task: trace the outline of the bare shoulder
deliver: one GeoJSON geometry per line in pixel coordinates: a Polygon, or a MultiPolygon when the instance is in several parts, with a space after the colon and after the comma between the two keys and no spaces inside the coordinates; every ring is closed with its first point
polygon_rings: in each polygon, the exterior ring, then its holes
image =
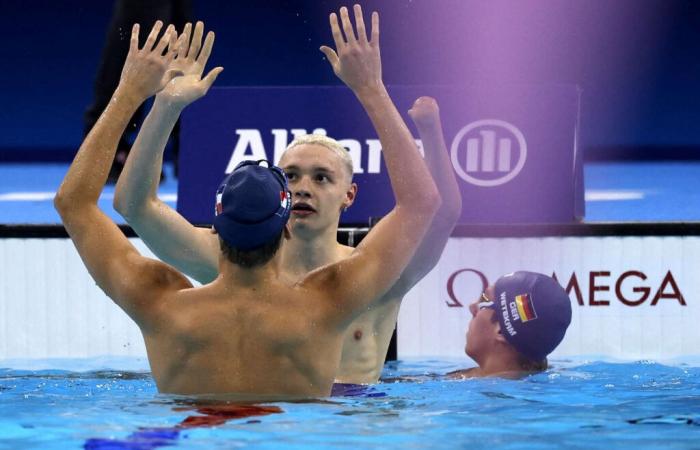
{"type": "Polygon", "coordinates": [[[131,261],[141,271],[143,282],[149,284],[154,288],[162,288],[171,291],[185,289],[194,287],[187,277],[173,267],[159,260],[141,257],[140,256],[131,261]]]}
{"type": "Polygon", "coordinates": [[[338,248],[339,252],[338,252],[342,257],[342,259],[348,257],[354,252],[356,248],[355,247],[347,246],[349,245],[338,244],[338,248]]]}
{"type": "Polygon", "coordinates": [[[342,304],[343,293],[339,288],[343,279],[343,266],[349,259],[353,257],[354,248],[349,246],[343,245],[338,243],[329,263],[315,269],[308,273],[302,278],[294,283],[294,288],[304,292],[310,302],[312,298],[317,298],[320,305],[332,306],[331,311],[336,311],[339,300],[342,304]]]}
{"type": "Polygon", "coordinates": [[[143,257],[135,253],[128,262],[132,267],[133,273],[138,274],[132,277],[131,282],[114,292],[113,300],[143,329],[147,329],[157,324],[163,317],[163,309],[171,297],[183,290],[193,288],[192,283],[182,274],[172,267],[158,260],[143,257]]]}
{"type": "Polygon", "coordinates": [[[337,243],[335,250],[334,255],[329,263],[311,271],[307,275],[297,282],[300,287],[309,286],[317,286],[321,289],[324,285],[331,286],[335,283],[342,272],[341,263],[352,255],[356,248],[349,246],[337,243]]]}

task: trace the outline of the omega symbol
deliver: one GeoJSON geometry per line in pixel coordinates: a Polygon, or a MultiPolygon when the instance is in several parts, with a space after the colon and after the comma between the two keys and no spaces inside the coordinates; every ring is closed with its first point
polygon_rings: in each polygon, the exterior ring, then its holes
{"type": "Polygon", "coordinates": [[[456,172],[463,180],[476,186],[489,187],[501,185],[510,181],[518,175],[524,166],[527,155],[527,146],[523,133],[515,126],[505,121],[494,119],[485,119],[470,123],[461,129],[454,138],[451,148],[451,161],[456,172]]]}

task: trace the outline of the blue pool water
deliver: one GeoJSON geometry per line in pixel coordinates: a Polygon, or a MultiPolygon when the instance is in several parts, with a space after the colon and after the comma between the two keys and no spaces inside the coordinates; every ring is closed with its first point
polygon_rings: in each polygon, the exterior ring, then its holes
{"type": "Polygon", "coordinates": [[[72,371],[0,369],[0,448],[193,448],[200,449],[249,447],[264,448],[513,448],[700,448],[700,367],[696,364],[664,365],[648,361],[628,363],[609,363],[580,360],[555,361],[550,371],[520,380],[486,379],[451,381],[435,375],[463,367],[465,362],[443,361],[397,362],[386,366],[383,379],[391,380],[375,386],[371,392],[383,392],[385,396],[332,398],[308,403],[275,403],[259,408],[200,410],[182,398],[158,394],[148,370],[81,370],[104,363],[76,361],[72,371]],[[394,381],[398,377],[413,377],[411,381],[394,381]]]}

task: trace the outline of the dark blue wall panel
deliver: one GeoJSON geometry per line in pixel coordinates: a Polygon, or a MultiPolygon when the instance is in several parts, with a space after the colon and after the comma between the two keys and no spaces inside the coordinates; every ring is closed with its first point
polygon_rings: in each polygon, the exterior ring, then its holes
{"type": "MultiPolygon", "coordinates": [[[[533,83],[572,83],[582,86],[582,144],[589,148],[699,147],[700,99],[700,3],[675,0],[482,0],[386,0],[364,2],[366,9],[377,8],[382,15],[382,43],[385,79],[390,84],[463,83],[482,80],[533,83]]],[[[0,0],[2,59],[0,74],[0,156],[19,149],[30,159],[77,148],[82,138],[82,114],[91,99],[93,80],[112,7],[111,1],[0,0]]],[[[326,14],[343,3],[339,1],[194,1],[195,15],[218,33],[212,64],[226,66],[216,85],[308,85],[337,83],[317,47],[331,42],[326,14]]]]}

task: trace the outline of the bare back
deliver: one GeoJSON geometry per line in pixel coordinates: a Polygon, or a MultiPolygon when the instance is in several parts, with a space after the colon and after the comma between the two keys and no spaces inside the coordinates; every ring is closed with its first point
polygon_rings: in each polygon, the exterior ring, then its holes
{"type": "Polygon", "coordinates": [[[258,399],[269,397],[274,398],[326,396],[330,390],[340,359],[343,330],[327,320],[325,301],[320,295],[302,287],[277,280],[253,287],[232,289],[221,276],[213,283],[204,287],[178,291],[163,302],[162,324],[151,331],[143,331],[153,375],[160,391],[183,394],[217,394],[246,393],[258,399]]]}
{"type": "MultiPolygon", "coordinates": [[[[341,34],[337,13],[328,16],[336,48],[322,47],[335,73],[357,96],[377,131],[397,206],[367,237],[357,249],[337,245],[339,250],[331,258],[319,258],[304,271],[313,270],[305,276],[290,266],[285,267],[300,278],[297,283],[266,285],[265,299],[278,297],[273,304],[260,301],[261,292],[236,294],[235,307],[211,316],[221,305],[208,303],[219,296],[230,299],[231,293],[216,291],[215,284],[199,290],[179,292],[165,302],[169,306],[163,316],[168,323],[154,332],[144,332],[154,374],[161,390],[183,392],[195,381],[209,387],[195,391],[252,392],[245,386],[256,386],[255,393],[271,392],[316,395],[327,391],[318,385],[330,383],[337,371],[342,347],[343,361],[337,380],[369,383],[377,381],[405,288],[395,289],[404,270],[415,253],[441,203],[441,198],[408,130],[381,80],[381,60],[379,56],[379,15],[372,14],[371,33],[367,37],[361,7],[355,4],[354,10],[358,33],[341,34]],[[241,361],[247,361],[246,373],[233,385],[226,378],[226,371],[241,370],[241,361]],[[317,329],[329,304],[336,304],[327,330],[317,329]],[[310,279],[315,280],[317,294],[300,293],[299,286],[310,279]],[[212,373],[189,375],[196,367],[219,370],[219,378],[212,373]],[[203,356],[205,342],[217,350],[203,356]],[[231,336],[229,341],[220,336],[223,329],[231,336]],[[257,317],[267,317],[264,327],[257,317]],[[328,264],[338,267],[323,270],[328,264]],[[289,340],[284,347],[277,344],[289,340]],[[298,363],[306,359],[306,367],[298,363]]],[[[148,188],[148,201],[135,203],[125,197],[115,203],[135,207],[119,208],[156,254],[204,283],[215,278],[218,247],[215,240],[204,236],[204,229],[192,234],[192,226],[176,214],[167,215],[175,220],[173,227],[133,223],[142,211],[156,212],[154,216],[168,223],[161,203],[153,202],[156,189],[141,182],[141,188],[148,188]],[[165,240],[163,232],[174,228],[180,230],[165,240]],[[168,257],[173,252],[180,256],[168,257]]],[[[311,201],[316,213],[319,232],[336,225],[341,206],[350,206],[352,197],[323,195],[308,178],[293,193],[311,201]],[[322,195],[324,202],[316,202],[322,195]]],[[[163,147],[170,127],[147,120],[143,128],[155,132],[134,147],[163,147]]],[[[353,28],[346,8],[341,8],[339,18],[346,31],[353,28]]],[[[313,177],[313,183],[326,186],[329,176],[313,177]]],[[[175,117],[154,107],[154,117],[175,117]]],[[[146,199],[145,190],[139,188],[137,198],[146,199]]],[[[304,222],[314,223],[313,215],[306,214],[304,222]]],[[[132,176],[132,184],[145,177],[132,176]]],[[[126,166],[134,166],[133,154],[126,166]]],[[[155,173],[160,170],[156,157],[155,173]]]]}
{"type": "MultiPolygon", "coordinates": [[[[380,376],[383,369],[385,358],[396,323],[402,299],[407,290],[401,286],[401,279],[389,291],[374,301],[356,317],[343,333],[340,364],[335,377],[335,382],[369,384],[376,383],[380,376]]],[[[336,251],[332,253],[335,257],[324,264],[331,264],[336,263],[350,256],[355,248],[335,242],[336,251]]],[[[301,282],[308,272],[297,273],[293,270],[295,265],[292,257],[290,261],[282,265],[281,270],[295,282],[301,282]]],[[[218,249],[218,238],[205,229],[196,229],[203,240],[211,241],[207,248],[218,249]]],[[[302,303],[302,308],[311,308],[311,304],[302,303]]],[[[209,260],[216,260],[217,256],[214,254],[209,256],[209,260]]],[[[217,272],[214,267],[209,272],[217,272]]]]}

